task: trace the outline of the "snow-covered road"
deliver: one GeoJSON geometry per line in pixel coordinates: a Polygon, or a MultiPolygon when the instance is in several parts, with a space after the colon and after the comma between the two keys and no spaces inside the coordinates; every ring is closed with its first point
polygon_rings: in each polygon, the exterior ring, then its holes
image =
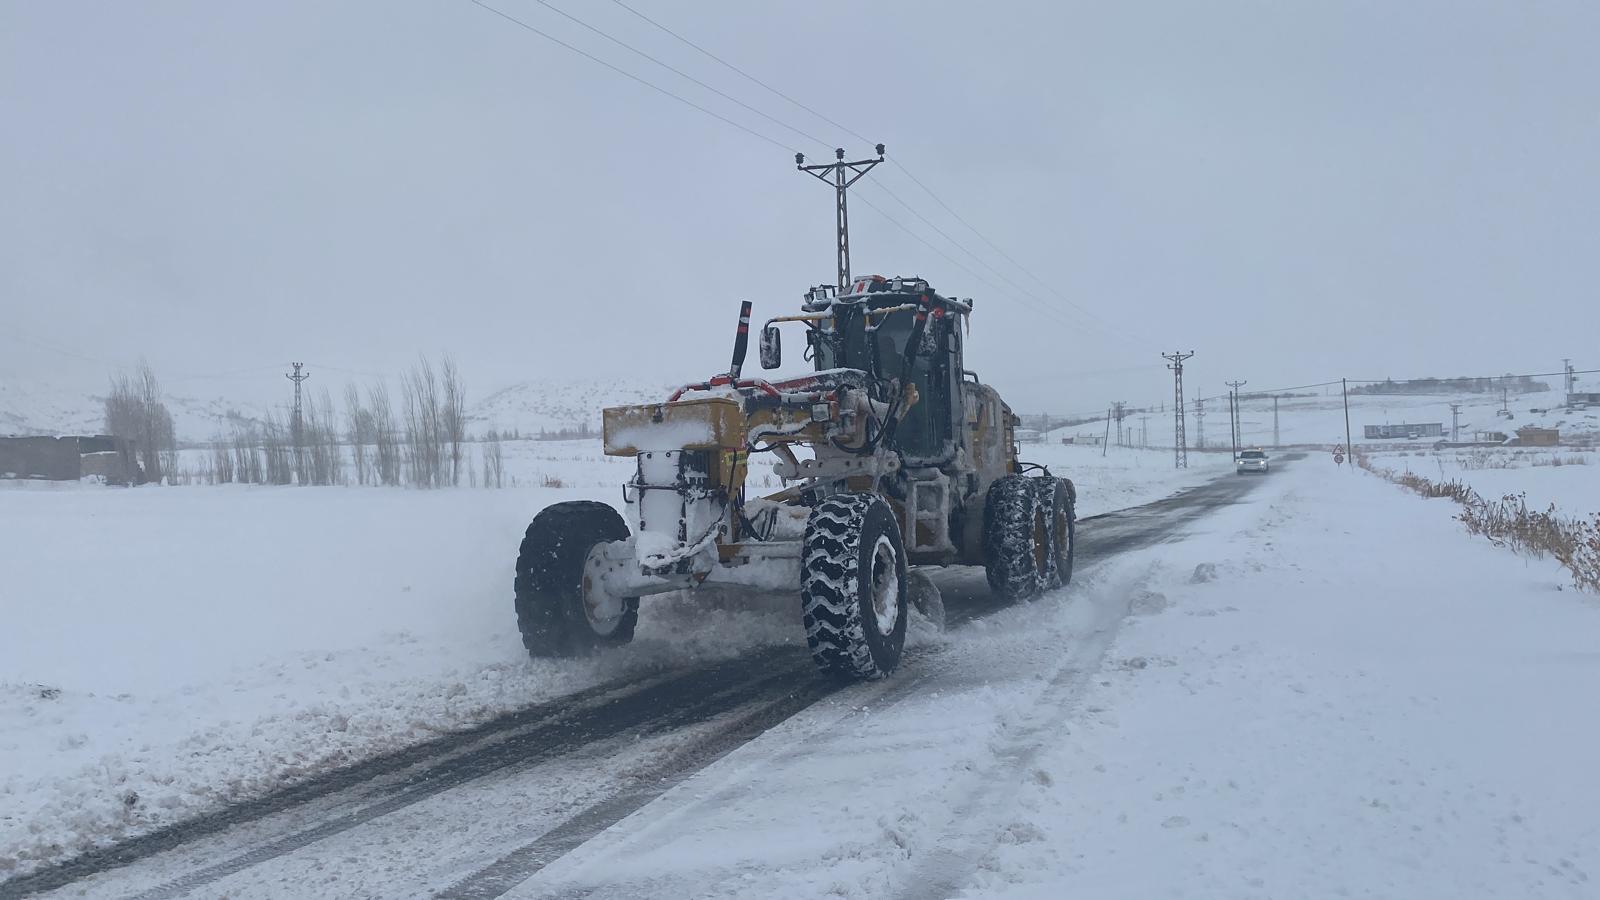
{"type": "MultiPolygon", "coordinates": [[[[494,721],[472,732],[315,779],[288,792],[121,844],[114,851],[7,886],[12,889],[48,886],[132,857],[150,857],[70,885],[63,893],[90,896],[206,896],[221,890],[231,896],[281,896],[284,892],[362,896],[445,891],[461,896],[494,896],[520,884],[647,804],[653,809],[662,794],[753,739],[771,741],[774,726],[826,733],[830,722],[854,722],[863,710],[912,702],[983,674],[962,671],[993,652],[1006,660],[995,672],[1031,670],[1050,676],[1066,658],[1083,674],[1093,646],[1019,643],[1020,656],[1004,650],[1010,632],[1055,603],[1006,610],[993,605],[980,571],[953,570],[941,579],[954,629],[945,635],[923,632],[894,680],[842,689],[816,678],[801,646],[764,646],[731,660],[701,662],[651,675],[635,675],[494,721]]],[[[1233,502],[1255,482],[1228,478],[1143,507],[1087,519],[1080,534],[1081,584],[1094,582],[1099,560],[1173,537],[1199,517],[1233,502]]],[[[1114,605],[1069,603],[1064,607],[1092,620],[1102,643],[1122,614],[1114,605]]]]}

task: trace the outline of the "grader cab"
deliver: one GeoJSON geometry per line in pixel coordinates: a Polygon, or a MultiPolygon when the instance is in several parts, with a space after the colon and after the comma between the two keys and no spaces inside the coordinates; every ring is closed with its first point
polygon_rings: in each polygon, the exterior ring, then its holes
{"type": "Polygon", "coordinates": [[[940,296],[919,278],[858,278],[845,292],[822,286],[808,291],[801,313],[770,319],[761,330],[760,355],[763,368],[781,367],[783,331],[802,331],[812,373],[776,381],[743,376],[752,307],[743,303],[730,371],[679,389],[663,402],[604,410],[604,452],[636,459],[635,476],[622,487],[626,513],[590,500],[555,504],[541,512],[527,529],[516,564],[515,603],[524,644],[533,656],[570,655],[631,641],[643,596],[717,586],[800,593],[800,615],[814,661],[826,673],[849,678],[882,678],[899,663],[911,604],[940,619],[938,592],[922,567],[981,564],[995,593],[1008,600],[1027,599],[1071,580],[1076,499],[1072,483],[1018,460],[1014,432],[1019,421],[995,391],[964,366],[962,319],[972,313],[972,303],[940,296]],[[754,497],[747,483],[750,458],[771,452],[782,490],[754,497]]]}

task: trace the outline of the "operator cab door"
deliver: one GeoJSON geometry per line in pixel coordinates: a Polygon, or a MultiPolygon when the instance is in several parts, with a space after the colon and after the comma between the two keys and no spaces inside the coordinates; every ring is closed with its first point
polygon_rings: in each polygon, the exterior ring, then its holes
{"type": "Polygon", "coordinates": [[[911,380],[917,387],[919,402],[907,412],[898,429],[897,442],[909,466],[936,466],[948,464],[955,455],[955,427],[962,422],[960,389],[961,369],[960,335],[954,316],[943,315],[929,318],[923,342],[912,369],[911,380]]]}

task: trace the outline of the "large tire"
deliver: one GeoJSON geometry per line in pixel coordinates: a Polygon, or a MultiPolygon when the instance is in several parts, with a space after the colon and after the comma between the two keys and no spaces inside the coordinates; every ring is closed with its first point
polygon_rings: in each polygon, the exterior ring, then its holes
{"type": "Polygon", "coordinates": [[[597,544],[626,539],[630,533],[620,514],[607,504],[590,501],[571,501],[551,505],[539,513],[529,526],[519,549],[515,577],[515,608],[524,646],[532,657],[563,657],[589,653],[601,647],[625,644],[632,640],[637,622],[638,598],[626,598],[621,618],[597,623],[588,612],[584,600],[583,573],[588,554],[597,544]]]}
{"type": "Polygon", "coordinates": [[[1048,516],[1034,479],[1015,474],[1001,477],[991,484],[985,501],[983,539],[987,579],[993,592],[1007,601],[1032,599],[1049,586],[1050,546],[1048,516]]]}
{"type": "Polygon", "coordinates": [[[1034,479],[1044,505],[1050,550],[1047,561],[1046,588],[1053,589],[1067,585],[1071,581],[1075,557],[1075,491],[1068,479],[1052,478],[1034,479]]]}
{"type": "Polygon", "coordinates": [[[908,618],[907,571],[902,536],[892,508],[881,497],[866,493],[853,493],[826,498],[811,511],[806,528],[802,561],[802,616],[813,661],[825,674],[848,679],[884,678],[896,668],[902,653],[908,618]]]}

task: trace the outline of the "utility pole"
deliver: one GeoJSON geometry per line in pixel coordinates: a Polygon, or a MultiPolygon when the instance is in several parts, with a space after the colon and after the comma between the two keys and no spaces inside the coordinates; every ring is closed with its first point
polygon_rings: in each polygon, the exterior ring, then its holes
{"type": "Polygon", "coordinates": [[[1110,430],[1112,419],[1112,410],[1108,408],[1108,413],[1106,421],[1106,429],[1102,444],[1102,457],[1106,455],[1107,446],[1109,446],[1110,430]]]}
{"type": "Polygon", "coordinates": [[[1565,388],[1563,398],[1564,404],[1570,408],[1571,402],[1570,398],[1573,392],[1575,385],[1575,381],[1574,370],[1570,358],[1563,358],[1564,378],[1564,382],[1565,388]]]}
{"type": "Polygon", "coordinates": [[[884,145],[880,143],[875,146],[878,158],[848,162],[844,160],[845,152],[842,148],[836,149],[836,163],[822,164],[805,165],[803,153],[795,153],[796,169],[809,173],[834,187],[836,192],[836,226],[837,282],[840,293],[847,292],[850,280],[850,255],[848,234],[847,189],[884,159],[884,145]]]}
{"type": "Polygon", "coordinates": [[[1204,450],[1205,446],[1203,425],[1205,414],[1204,404],[1205,398],[1196,398],[1195,402],[1195,414],[1197,422],[1197,449],[1204,450]]]}
{"type": "Polygon", "coordinates": [[[1230,386],[1230,425],[1233,444],[1234,458],[1237,459],[1242,433],[1240,418],[1238,389],[1248,382],[1245,380],[1224,382],[1230,386]]]}
{"type": "Polygon", "coordinates": [[[1347,379],[1341,378],[1342,389],[1346,430],[1346,457],[1350,460],[1352,471],[1355,467],[1355,462],[1352,455],[1349,418],[1348,389],[1347,379]]]}
{"type": "Polygon", "coordinates": [[[1460,403],[1451,403],[1450,406],[1452,414],[1452,418],[1451,439],[1452,443],[1459,443],[1459,425],[1458,421],[1459,417],[1460,407],[1460,403]]]}
{"type": "Polygon", "coordinates": [[[1148,448],[1148,416],[1141,416],[1141,437],[1140,446],[1143,448],[1148,448]]]}
{"type": "Polygon", "coordinates": [[[1275,394],[1273,396],[1274,409],[1273,444],[1274,449],[1281,447],[1281,442],[1279,424],[1279,395],[1275,394]]]}
{"type": "Polygon", "coordinates": [[[1122,423],[1125,417],[1125,413],[1126,401],[1113,401],[1113,413],[1116,421],[1117,429],[1117,446],[1126,446],[1126,440],[1122,423]]]}
{"type": "Polygon", "coordinates": [[[294,403],[291,420],[291,433],[293,444],[297,451],[302,447],[302,382],[310,377],[310,374],[302,371],[304,363],[293,362],[293,373],[286,373],[285,377],[294,382],[294,403]]]}
{"type": "Polygon", "coordinates": [[[1172,354],[1162,354],[1163,358],[1169,360],[1168,368],[1174,372],[1175,454],[1175,468],[1187,468],[1187,451],[1185,429],[1185,417],[1182,375],[1184,361],[1192,357],[1195,353],[1191,350],[1187,354],[1177,351],[1172,354]]]}
{"type": "Polygon", "coordinates": [[[1230,387],[1229,400],[1230,436],[1232,448],[1232,454],[1235,460],[1238,456],[1238,445],[1237,430],[1235,426],[1235,417],[1236,413],[1234,392],[1230,387]]]}

